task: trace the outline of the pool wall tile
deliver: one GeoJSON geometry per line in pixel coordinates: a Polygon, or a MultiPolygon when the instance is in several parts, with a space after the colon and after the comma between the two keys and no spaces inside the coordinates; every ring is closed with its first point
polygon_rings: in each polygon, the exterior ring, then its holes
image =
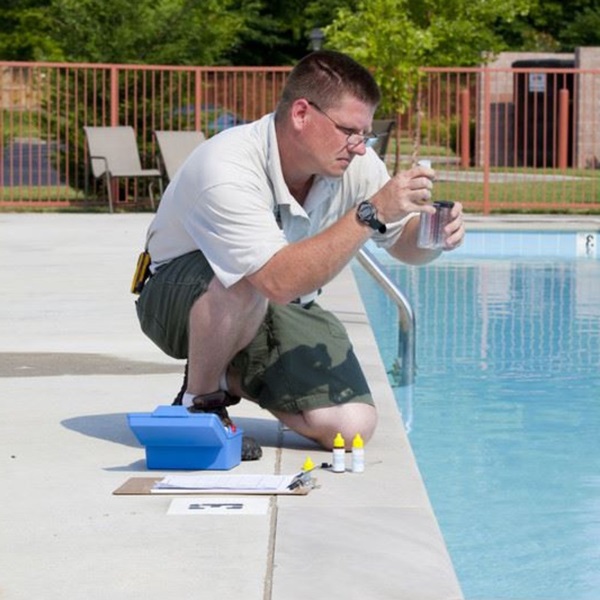
{"type": "MultiPolygon", "coordinates": [[[[444,255],[449,258],[459,257],[515,258],[520,257],[532,258],[595,259],[599,258],[600,233],[593,230],[582,231],[571,230],[567,231],[545,230],[538,231],[534,230],[496,230],[468,228],[466,237],[463,245],[455,250],[444,255]]],[[[391,260],[385,251],[377,247],[370,241],[367,246],[384,263],[391,260]]]]}
{"type": "Polygon", "coordinates": [[[454,255],[465,256],[514,257],[557,257],[566,258],[589,257],[597,257],[596,249],[598,240],[595,232],[578,232],[572,231],[566,232],[544,231],[503,231],[469,230],[465,239],[464,245],[453,252],[454,255]],[[588,240],[587,245],[582,243],[582,237],[588,240]]]}

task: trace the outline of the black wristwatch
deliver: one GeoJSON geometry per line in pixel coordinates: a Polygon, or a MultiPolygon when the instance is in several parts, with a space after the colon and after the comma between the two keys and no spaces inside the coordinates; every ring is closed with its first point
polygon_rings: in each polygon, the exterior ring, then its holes
{"type": "Polygon", "coordinates": [[[359,221],[364,224],[381,233],[386,233],[386,225],[377,218],[377,210],[370,201],[366,200],[359,203],[357,207],[356,214],[359,221]]]}

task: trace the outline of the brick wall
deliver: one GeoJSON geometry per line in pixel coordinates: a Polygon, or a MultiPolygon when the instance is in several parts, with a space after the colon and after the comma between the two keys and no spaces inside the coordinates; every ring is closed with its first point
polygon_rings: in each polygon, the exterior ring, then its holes
{"type": "Polygon", "coordinates": [[[576,66],[583,71],[578,79],[577,90],[577,112],[576,129],[577,133],[575,142],[577,161],[577,166],[581,168],[598,168],[600,164],[600,133],[598,129],[598,115],[600,115],[600,48],[594,47],[577,48],[576,55],[576,66]]]}
{"type": "MultiPolygon", "coordinates": [[[[486,148],[484,141],[488,134],[490,165],[496,166],[525,165],[543,167],[557,167],[559,138],[558,115],[561,89],[569,89],[568,166],[583,168],[597,168],[600,164],[600,133],[598,129],[598,117],[600,113],[600,47],[577,48],[576,53],[518,52],[501,53],[487,65],[488,69],[482,74],[481,89],[489,92],[489,108],[485,103],[485,92],[479,95],[478,120],[483,126],[488,120],[488,125],[479,127],[478,148],[486,148]],[[512,69],[517,61],[538,61],[543,64],[557,61],[556,68],[574,67],[578,72],[574,77],[561,73],[512,73],[512,69]],[[537,96],[530,95],[537,80],[543,92],[537,96]],[[532,121],[537,119],[540,123],[532,126],[532,121]]],[[[480,154],[477,161],[482,164],[484,157],[480,154]]]]}

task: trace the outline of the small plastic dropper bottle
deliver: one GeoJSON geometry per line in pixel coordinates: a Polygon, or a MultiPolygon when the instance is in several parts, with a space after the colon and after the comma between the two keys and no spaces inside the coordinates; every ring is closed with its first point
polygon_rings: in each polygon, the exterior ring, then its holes
{"type": "Polygon", "coordinates": [[[332,467],[332,471],[337,473],[341,473],[345,472],[345,441],[340,432],[338,432],[334,439],[333,446],[332,467]]]}
{"type": "Polygon", "coordinates": [[[353,439],[352,448],[352,472],[359,473],[364,472],[365,467],[364,454],[364,443],[361,436],[358,432],[353,439]]]}
{"type": "Polygon", "coordinates": [[[315,469],[315,465],[309,455],[307,457],[303,465],[302,470],[304,472],[309,472],[315,469]]]}

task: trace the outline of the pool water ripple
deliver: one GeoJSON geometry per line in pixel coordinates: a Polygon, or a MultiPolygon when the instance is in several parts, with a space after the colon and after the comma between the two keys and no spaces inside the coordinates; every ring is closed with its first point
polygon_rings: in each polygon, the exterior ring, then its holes
{"type": "MultiPolygon", "coordinates": [[[[397,388],[398,404],[405,418],[410,415],[409,437],[467,600],[598,600],[600,592],[600,269],[599,261],[506,259],[497,260],[465,258],[458,260],[444,259],[424,268],[390,267],[386,269],[413,304],[417,322],[417,378],[412,390],[397,388]]],[[[397,316],[395,307],[358,268],[357,279],[385,363],[391,371],[395,357],[397,316]]]]}

